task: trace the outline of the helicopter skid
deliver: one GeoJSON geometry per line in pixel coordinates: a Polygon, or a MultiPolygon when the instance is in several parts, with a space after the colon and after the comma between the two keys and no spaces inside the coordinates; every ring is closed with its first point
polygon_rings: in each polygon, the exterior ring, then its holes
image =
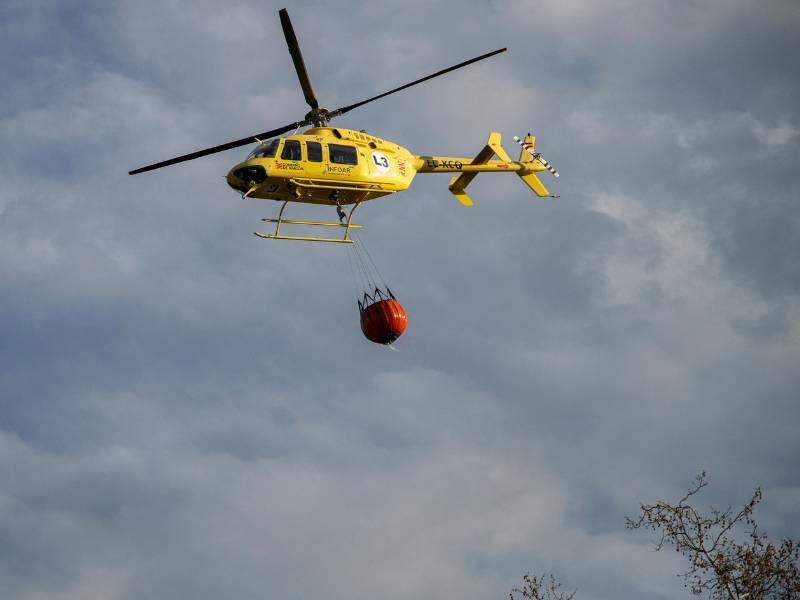
{"type": "Polygon", "coordinates": [[[264,234],[259,232],[255,232],[255,235],[264,239],[283,239],[288,240],[311,241],[323,242],[340,243],[346,243],[350,244],[354,242],[350,239],[328,238],[314,237],[298,236],[276,235],[264,234]]]}
{"type": "Polygon", "coordinates": [[[283,239],[305,241],[330,242],[335,243],[353,243],[349,236],[350,229],[362,228],[362,225],[352,223],[351,220],[354,212],[361,202],[356,202],[353,207],[346,216],[346,222],[334,222],[282,219],[283,211],[290,200],[285,200],[281,208],[277,219],[262,218],[261,222],[276,223],[275,234],[266,234],[255,231],[255,235],[264,239],[283,239]],[[333,227],[342,228],[345,230],[343,238],[285,235],[280,233],[281,226],[285,224],[318,227],[333,227]]]}

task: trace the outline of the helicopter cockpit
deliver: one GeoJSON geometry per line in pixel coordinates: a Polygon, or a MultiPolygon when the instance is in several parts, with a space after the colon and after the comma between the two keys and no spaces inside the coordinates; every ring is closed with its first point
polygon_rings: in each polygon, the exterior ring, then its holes
{"type": "Polygon", "coordinates": [[[246,160],[250,160],[256,158],[274,158],[280,142],[280,138],[276,138],[261,144],[248,154],[246,160]]]}

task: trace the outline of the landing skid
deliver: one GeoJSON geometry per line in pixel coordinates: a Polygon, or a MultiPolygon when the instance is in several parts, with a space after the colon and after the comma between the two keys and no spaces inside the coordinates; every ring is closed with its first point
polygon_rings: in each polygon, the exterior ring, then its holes
{"type": "Polygon", "coordinates": [[[267,234],[255,232],[256,236],[266,239],[282,239],[306,241],[328,242],[335,243],[353,243],[349,236],[350,229],[362,228],[362,225],[355,224],[351,222],[352,216],[360,202],[355,203],[352,208],[346,216],[346,222],[327,222],[284,219],[282,217],[285,207],[291,201],[285,200],[282,205],[277,219],[261,219],[262,222],[275,223],[276,225],[274,234],[267,234]],[[283,224],[328,227],[336,227],[345,229],[343,238],[316,237],[284,235],[280,233],[281,227],[283,224]]]}

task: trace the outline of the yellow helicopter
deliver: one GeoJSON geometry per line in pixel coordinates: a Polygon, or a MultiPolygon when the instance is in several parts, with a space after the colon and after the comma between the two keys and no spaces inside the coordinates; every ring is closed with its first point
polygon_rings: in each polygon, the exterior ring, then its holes
{"type": "Polygon", "coordinates": [[[546,197],[551,194],[534,173],[547,170],[558,178],[558,173],[535,149],[535,137],[529,134],[522,140],[515,136],[515,140],[521,147],[519,159],[513,162],[501,145],[501,134],[492,131],[483,149],[473,158],[463,157],[416,155],[399,145],[364,132],[326,126],[331,119],[373,101],[457,69],[506,51],[506,47],[476,57],[365,100],[330,111],[318,106],[294,30],[285,8],[279,11],[282,27],[306,102],[311,108],[303,120],[272,130],[139,168],[128,173],[132,175],[254,143],[258,144],[245,161],[234,166],[226,176],[228,184],[245,198],[273,199],[283,203],[276,219],[261,219],[275,225],[274,234],[255,233],[261,238],[351,243],[350,229],[362,227],[352,222],[353,213],[362,202],[408,189],[416,173],[459,173],[450,180],[449,190],[465,207],[473,204],[465,189],[479,172],[514,172],[537,196],[546,197]],[[339,222],[291,220],[282,217],[289,202],[297,202],[334,206],[339,217],[339,222]],[[335,238],[285,235],[280,231],[283,224],[343,228],[344,236],[335,238]],[[314,126],[301,134],[276,137],[309,125],[314,126]],[[348,213],[342,207],[351,205],[348,213]]]}

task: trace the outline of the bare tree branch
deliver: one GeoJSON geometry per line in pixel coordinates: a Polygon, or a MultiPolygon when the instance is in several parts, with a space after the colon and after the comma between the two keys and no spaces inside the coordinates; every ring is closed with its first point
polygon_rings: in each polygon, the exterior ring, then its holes
{"type": "Polygon", "coordinates": [[[509,595],[509,600],[572,600],[577,592],[575,591],[568,593],[561,590],[561,583],[556,580],[553,575],[545,576],[531,576],[530,573],[523,576],[524,587],[520,588],[514,588],[509,595]]]}
{"type": "Polygon", "coordinates": [[[688,558],[690,566],[681,576],[694,595],[706,594],[713,600],[800,600],[800,575],[798,568],[800,545],[791,539],[785,539],[776,545],[758,530],[753,514],[762,497],[761,489],[757,487],[751,500],[734,515],[732,507],[722,511],[711,507],[707,516],[688,503],[708,484],[705,472],[701,472],[677,504],[659,501],[652,505],[640,504],[641,513],[637,519],[626,518],[626,528],[651,530],[661,535],[654,548],[659,551],[667,543],[688,558]],[[747,529],[747,536],[736,535],[738,529],[747,529]]]}

